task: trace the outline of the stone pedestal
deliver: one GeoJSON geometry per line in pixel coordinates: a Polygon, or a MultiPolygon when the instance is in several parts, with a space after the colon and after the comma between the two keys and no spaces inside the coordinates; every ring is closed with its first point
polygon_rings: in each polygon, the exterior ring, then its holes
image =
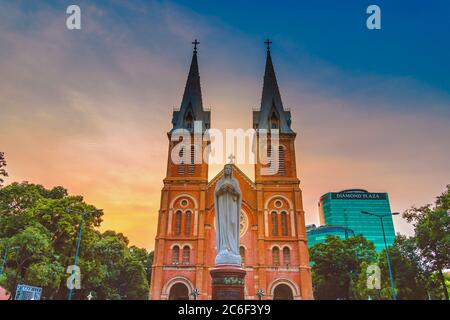
{"type": "Polygon", "coordinates": [[[244,300],[245,298],[244,290],[245,286],[245,279],[246,271],[242,268],[238,266],[230,265],[219,265],[214,268],[210,272],[212,279],[212,300],[244,300]]]}

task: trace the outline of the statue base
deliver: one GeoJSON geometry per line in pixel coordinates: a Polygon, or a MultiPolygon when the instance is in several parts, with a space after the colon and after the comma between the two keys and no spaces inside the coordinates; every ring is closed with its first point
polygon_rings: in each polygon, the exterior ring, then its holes
{"type": "Polygon", "coordinates": [[[212,300],[244,300],[245,298],[244,290],[245,286],[245,279],[246,271],[242,267],[235,265],[217,265],[214,269],[210,270],[210,274],[212,278],[212,300]]]}

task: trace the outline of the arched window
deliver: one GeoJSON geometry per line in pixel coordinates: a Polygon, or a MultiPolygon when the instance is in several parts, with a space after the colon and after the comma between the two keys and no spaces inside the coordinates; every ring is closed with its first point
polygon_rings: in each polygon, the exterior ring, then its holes
{"type": "Polygon", "coordinates": [[[172,264],[178,264],[179,262],[179,258],[180,250],[179,246],[174,246],[172,250],[172,264]]]}
{"type": "Polygon", "coordinates": [[[283,211],[281,214],[281,224],[282,236],[287,236],[288,234],[288,220],[286,211],[283,211]]]}
{"type": "Polygon", "coordinates": [[[193,117],[191,112],[189,111],[186,116],[185,120],[186,126],[187,129],[189,130],[193,128],[193,117]]]}
{"type": "Polygon", "coordinates": [[[272,256],[273,262],[273,266],[279,266],[280,264],[280,254],[279,249],[278,247],[274,247],[272,250],[272,256]]]}
{"type": "Polygon", "coordinates": [[[270,117],[270,129],[278,129],[279,127],[279,120],[277,115],[275,111],[272,111],[272,113],[270,117]]]}
{"type": "Polygon", "coordinates": [[[284,247],[283,250],[283,256],[284,264],[287,266],[291,265],[290,264],[290,249],[288,247],[284,247]]]}
{"type": "Polygon", "coordinates": [[[242,265],[245,265],[245,248],[242,246],[240,246],[240,254],[242,262],[242,265]]]}
{"type": "Polygon", "coordinates": [[[175,215],[175,235],[180,235],[181,233],[181,228],[182,212],[179,210],[178,210],[175,215]]]}
{"type": "Polygon", "coordinates": [[[191,221],[192,215],[191,211],[186,211],[185,216],[185,226],[184,231],[185,235],[190,235],[191,229],[191,221]]]}
{"type": "Polygon", "coordinates": [[[277,215],[276,211],[272,211],[271,214],[272,233],[273,236],[278,236],[278,226],[277,215]]]}
{"type": "Polygon", "coordinates": [[[183,251],[183,264],[189,264],[190,260],[190,247],[188,246],[184,246],[183,251]]]}
{"type": "Polygon", "coordinates": [[[193,144],[191,147],[190,158],[189,169],[189,175],[193,175],[194,174],[195,166],[195,147],[193,144]]]}
{"type": "Polygon", "coordinates": [[[278,174],[281,175],[285,175],[285,155],[284,148],[281,146],[279,146],[279,157],[278,162],[279,160],[278,174]]]}
{"type": "Polygon", "coordinates": [[[179,152],[179,156],[178,173],[180,175],[184,175],[184,169],[185,171],[184,164],[184,158],[183,160],[184,154],[184,147],[182,147],[179,152]]]}

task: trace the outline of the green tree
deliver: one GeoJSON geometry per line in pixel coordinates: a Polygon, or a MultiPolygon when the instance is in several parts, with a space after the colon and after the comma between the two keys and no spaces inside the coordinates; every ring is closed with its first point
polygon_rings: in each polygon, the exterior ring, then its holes
{"type": "Polygon", "coordinates": [[[5,168],[6,166],[6,162],[4,154],[4,152],[0,152],[0,188],[1,188],[4,181],[3,177],[7,177],[8,175],[5,168]]]}
{"type": "Polygon", "coordinates": [[[412,207],[403,213],[403,217],[409,222],[414,222],[416,242],[425,265],[426,269],[432,272],[436,272],[440,282],[445,299],[448,300],[449,296],[444,274],[444,270],[450,268],[450,217],[449,213],[450,207],[450,185],[448,185],[446,190],[442,195],[438,196],[434,206],[429,204],[418,208],[412,207]]]}
{"type": "Polygon", "coordinates": [[[352,289],[359,276],[363,262],[371,263],[376,261],[377,255],[373,243],[364,238],[361,234],[344,240],[334,236],[328,236],[325,242],[316,244],[310,249],[310,256],[312,263],[312,274],[314,286],[314,294],[317,299],[351,299],[356,296],[352,289]]]}
{"type": "MultiPolygon", "coordinates": [[[[427,285],[427,275],[422,265],[418,249],[415,242],[415,238],[411,238],[398,234],[396,238],[393,246],[389,247],[389,252],[395,285],[397,299],[402,300],[419,300],[428,298],[426,289],[427,285]]],[[[373,299],[388,300],[392,299],[392,290],[385,249],[379,253],[379,257],[376,265],[380,270],[380,289],[373,288],[369,289],[367,284],[369,275],[367,273],[368,264],[363,265],[355,290],[358,299],[373,299]]]]}
{"type": "Polygon", "coordinates": [[[0,281],[13,295],[17,284],[22,283],[43,287],[43,299],[67,299],[68,290],[66,284],[68,276],[67,267],[73,264],[79,229],[83,215],[71,212],[90,212],[84,216],[83,232],[78,263],[81,270],[81,290],[74,290],[74,299],[84,299],[91,291],[96,299],[146,299],[148,295],[147,266],[144,262],[149,260],[146,250],[135,247],[130,248],[128,239],[122,234],[112,231],[100,232],[96,229],[101,225],[103,212],[86,203],[81,196],[72,196],[62,187],[47,189],[42,186],[25,182],[13,183],[0,189],[0,253],[8,249],[5,272],[0,281]]]}
{"type": "Polygon", "coordinates": [[[146,249],[135,247],[137,246],[130,246],[130,251],[134,258],[139,261],[144,267],[146,275],[146,277],[149,283],[150,283],[151,273],[151,268],[153,261],[154,252],[152,250],[149,254],[146,249]]]}

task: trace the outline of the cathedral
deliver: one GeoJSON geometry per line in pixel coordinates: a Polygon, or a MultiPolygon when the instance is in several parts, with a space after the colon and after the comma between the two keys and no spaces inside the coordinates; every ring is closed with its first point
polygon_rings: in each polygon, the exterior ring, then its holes
{"type": "MultiPolygon", "coordinates": [[[[255,176],[254,182],[233,163],[233,176],[238,180],[242,196],[242,205],[240,219],[240,253],[245,271],[245,299],[258,299],[257,292],[264,293],[263,299],[281,299],[290,300],[313,299],[311,275],[308,252],[302,196],[296,169],[295,144],[296,133],[291,129],[291,112],[284,109],[276,78],[268,40],[261,104],[259,110],[253,112],[253,128],[257,131],[261,129],[277,129],[279,133],[278,158],[279,163],[277,173],[268,175],[263,174],[266,165],[257,160],[254,168],[255,176]]],[[[193,161],[194,153],[208,147],[209,141],[200,141],[188,151],[192,161],[173,163],[170,156],[179,141],[172,141],[171,136],[175,129],[185,129],[194,134],[194,121],[201,121],[203,133],[211,127],[210,111],[203,107],[197,53],[196,40],[192,60],[180,108],[173,112],[172,128],[168,133],[169,141],[167,171],[162,188],[150,289],[150,300],[183,300],[194,299],[211,300],[211,277],[209,271],[214,267],[216,252],[214,193],[216,183],[222,178],[223,170],[209,181],[208,174],[208,164],[204,161],[193,161]]],[[[264,152],[258,148],[256,152],[264,152]]]]}

